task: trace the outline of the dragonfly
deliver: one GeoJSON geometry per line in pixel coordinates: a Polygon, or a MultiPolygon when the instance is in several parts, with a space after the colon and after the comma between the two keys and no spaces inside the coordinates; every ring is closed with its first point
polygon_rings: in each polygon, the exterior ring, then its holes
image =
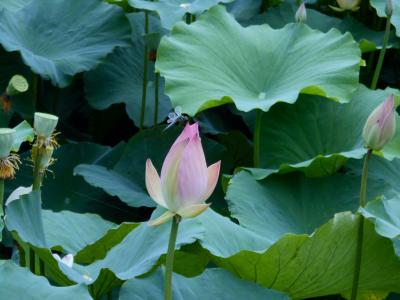
{"type": "Polygon", "coordinates": [[[167,123],[169,124],[164,130],[164,131],[168,129],[178,122],[184,122],[188,120],[188,117],[182,114],[182,108],[179,106],[177,106],[174,110],[174,111],[169,113],[167,123]]]}

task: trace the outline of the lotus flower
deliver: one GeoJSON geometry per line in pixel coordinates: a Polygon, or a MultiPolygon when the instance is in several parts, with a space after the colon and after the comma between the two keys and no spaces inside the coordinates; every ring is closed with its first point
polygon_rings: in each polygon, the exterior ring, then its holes
{"type": "Polygon", "coordinates": [[[366,143],[368,148],[374,150],[381,150],[391,139],[394,135],[396,130],[396,118],[394,104],[394,95],[392,94],[371,113],[368,118],[363,129],[363,137],[366,143]]]}
{"type": "Polygon", "coordinates": [[[207,168],[205,157],[202,146],[197,123],[192,125],[187,124],[181,134],[176,140],[169,151],[164,161],[161,172],[161,178],[149,158],[146,163],[146,186],[149,194],[156,203],[169,210],[158,218],[148,223],[153,226],[163,224],[176,215],[186,218],[192,218],[200,214],[208,208],[210,204],[204,203],[211,195],[217,183],[220,169],[220,161],[207,168]]]}
{"type": "Polygon", "coordinates": [[[361,0],[337,0],[339,7],[331,6],[330,7],[334,10],[340,12],[347,10],[353,11],[357,11],[360,7],[361,0]]]}

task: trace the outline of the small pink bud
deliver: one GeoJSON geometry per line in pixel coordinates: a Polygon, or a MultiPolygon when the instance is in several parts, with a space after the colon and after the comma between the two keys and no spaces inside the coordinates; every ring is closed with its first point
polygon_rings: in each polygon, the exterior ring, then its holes
{"type": "Polygon", "coordinates": [[[363,137],[366,144],[369,149],[376,150],[380,150],[391,140],[395,133],[396,129],[396,117],[394,103],[394,96],[392,93],[386,100],[377,107],[374,110],[369,116],[364,126],[363,131],[363,137]]]}
{"type": "Polygon", "coordinates": [[[295,14],[295,20],[296,22],[300,22],[304,23],[305,22],[307,18],[307,14],[305,5],[306,4],[302,3],[297,10],[295,14]]]}
{"type": "Polygon", "coordinates": [[[171,219],[174,215],[178,215],[184,218],[191,218],[197,216],[209,207],[205,202],[211,195],[217,183],[220,169],[220,161],[208,167],[207,166],[202,146],[197,123],[192,125],[187,124],[181,134],[176,140],[169,151],[164,161],[162,168],[160,178],[150,159],[148,159],[146,165],[146,186],[149,193],[153,200],[168,210],[166,213],[150,223],[150,225],[159,225],[171,219]]]}

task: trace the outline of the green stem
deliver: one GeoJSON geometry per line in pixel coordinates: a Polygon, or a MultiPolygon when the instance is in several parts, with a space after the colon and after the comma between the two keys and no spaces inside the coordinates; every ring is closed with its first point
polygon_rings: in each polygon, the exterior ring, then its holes
{"type": "MultiPolygon", "coordinates": [[[[146,105],[147,90],[148,70],[148,47],[146,43],[146,41],[144,41],[144,53],[143,70],[143,74],[142,95],[141,109],[140,126],[140,130],[144,129],[144,124],[146,105]]],[[[146,10],[145,15],[145,34],[146,36],[149,32],[149,28],[148,13],[146,10]]]]}
{"type": "Polygon", "coordinates": [[[380,52],[378,60],[373,77],[371,85],[371,89],[375,90],[377,86],[378,81],[382,67],[387,46],[389,38],[390,32],[391,22],[390,24],[391,18],[392,17],[388,17],[386,21],[386,24],[382,48],[380,52]]]}
{"type": "MultiPolygon", "coordinates": [[[[351,300],[356,300],[357,298],[358,287],[360,275],[361,268],[362,254],[363,243],[364,231],[364,218],[362,214],[360,214],[358,219],[357,242],[356,249],[355,266],[353,280],[351,296],[351,300]]],[[[359,206],[362,208],[365,206],[366,202],[367,180],[368,176],[368,164],[372,153],[372,149],[369,149],[365,157],[364,162],[361,181],[359,206]]]]}
{"type": "Polygon", "coordinates": [[[260,167],[260,138],[261,124],[263,111],[259,109],[256,112],[256,120],[255,127],[253,135],[253,143],[254,153],[253,157],[254,163],[254,167],[256,168],[260,167]]]}
{"type": "MultiPolygon", "coordinates": [[[[32,190],[34,191],[38,191],[40,192],[44,172],[45,171],[40,168],[40,162],[42,159],[42,152],[40,148],[38,148],[36,158],[34,163],[33,178],[32,190]]],[[[39,275],[44,275],[45,273],[45,267],[44,263],[40,258],[34,251],[32,248],[29,248],[29,258],[30,264],[27,264],[27,266],[30,266],[30,269],[34,274],[39,275]]]]}
{"type": "Polygon", "coordinates": [[[155,95],[154,116],[154,125],[155,127],[158,123],[158,117],[159,99],[159,74],[157,71],[155,74],[155,90],[154,88],[155,95]]]}
{"type": "Polygon", "coordinates": [[[0,218],[3,218],[4,214],[4,207],[3,209],[4,205],[4,179],[0,179],[0,218]]]}
{"type": "Polygon", "coordinates": [[[37,155],[36,160],[34,163],[33,177],[33,181],[32,190],[35,191],[40,191],[42,180],[43,174],[43,170],[41,170],[39,162],[40,162],[41,158],[40,150],[39,150],[37,155]]]}
{"type": "Polygon", "coordinates": [[[165,273],[164,290],[164,299],[167,300],[172,300],[172,276],[173,270],[174,254],[177,235],[179,222],[180,222],[180,218],[179,216],[175,216],[172,221],[171,229],[166,260],[166,269],[165,273]]]}

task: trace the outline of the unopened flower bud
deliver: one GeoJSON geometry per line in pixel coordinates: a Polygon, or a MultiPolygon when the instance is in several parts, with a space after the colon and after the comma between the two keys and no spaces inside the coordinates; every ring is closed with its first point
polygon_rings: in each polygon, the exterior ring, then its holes
{"type": "Polygon", "coordinates": [[[192,125],[187,124],[181,134],[176,140],[170,149],[164,161],[161,171],[161,176],[160,176],[149,158],[146,163],[146,186],[150,196],[159,205],[167,209],[165,213],[156,219],[152,221],[148,224],[153,226],[162,224],[173,218],[176,215],[183,218],[193,218],[205,211],[211,205],[204,202],[212,195],[218,181],[221,162],[220,161],[208,167],[206,161],[199,134],[198,123],[192,125]]]}
{"type": "Polygon", "coordinates": [[[14,75],[10,80],[8,85],[6,89],[6,94],[9,96],[15,96],[21,93],[23,93],[27,91],[29,87],[29,85],[27,81],[23,76],[19,75],[14,75]]]}
{"type": "Polygon", "coordinates": [[[57,125],[58,121],[58,117],[50,114],[42,113],[35,113],[34,118],[34,125],[35,133],[39,136],[47,139],[51,136],[57,125]]]}
{"type": "Polygon", "coordinates": [[[307,18],[307,13],[306,8],[304,3],[302,3],[297,10],[295,14],[295,21],[298,22],[305,22],[307,18]]]}
{"type": "Polygon", "coordinates": [[[393,0],[386,0],[385,13],[387,17],[391,17],[393,13],[394,5],[393,0]]]}
{"type": "Polygon", "coordinates": [[[369,149],[376,150],[380,150],[391,140],[395,133],[396,129],[396,117],[394,103],[394,96],[392,93],[386,100],[377,107],[372,112],[369,116],[364,126],[363,131],[363,137],[366,144],[369,149]]]}
{"type": "Polygon", "coordinates": [[[0,159],[3,159],[8,157],[9,156],[14,143],[15,137],[15,132],[17,132],[13,129],[5,128],[0,128],[0,159]]]}

